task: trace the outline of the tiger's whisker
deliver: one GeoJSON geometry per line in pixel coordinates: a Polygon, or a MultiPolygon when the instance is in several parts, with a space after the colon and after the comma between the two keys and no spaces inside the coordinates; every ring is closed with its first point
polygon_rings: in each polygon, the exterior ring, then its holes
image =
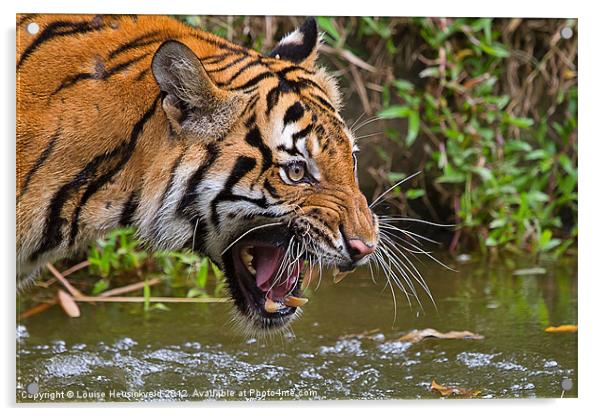
{"type": "Polygon", "coordinates": [[[265,224],[254,227],[249,230],[248,230],[227,246],[221,253],[221,255],[223,255],[240,240],[250,233],[259,229],[260,229],[282,224],[282,222],[277,222],[273,223],[265,224]]]}
{"type": "Polygon", "coordinates": [[[384,196],[386,196],[389,192],[406,182],[410,180],[422,172],[418,171],[413,174],[399,181],[382,193],[369,205],[369,208],[373,208],[381,202],[382,202],[384,196]]]}
{"type": "Polygon", "coordinates": [[[376,132],[374,133],[366,134],[364,135],[355,137],[355,140],[359,140],[357,141],[364,139],[380,135],[384,134],[381,132],[376,132]]]}
{"type": "Polygon", "coordinates": [[[443,224],[429,221],[416,218],[406,217],[400,217],[380,215],[378,217],[379,221],[399,221],[414,222],[421,223],[434,226],[443,227],[455,227],[459,224],[443,224]]]}
{"type": "MultiPolygon", "coordinates": [[[[389,239],[385,238],[386,244],[391,251],[389,252],[407,272],[411,276],[416,280],[427,294],[435,306],[436,308],[436,305],[429,289],[424,279],[420,273],[407,256],[389,239]],[[404,258],[405,262],[400,259],[396,253],[398,253],[404,258]]],[[[418,300],[419,304],[421,302],[418,300]]]]}

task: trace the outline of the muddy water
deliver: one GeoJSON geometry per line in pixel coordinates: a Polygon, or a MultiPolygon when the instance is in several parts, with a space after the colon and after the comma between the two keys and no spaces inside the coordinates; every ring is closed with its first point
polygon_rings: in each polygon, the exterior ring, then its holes
{"type": "Polygon", "coordinates": [[[318,291],[311,294],[302,318],[293,324],[294,334],[264,339],[240,337],[229,325],[229,305],[170,304],[168,311],[155,310],[145,315],[140,305],[107,304],[82,306],[82,316],[77,319],[67,318],[57,307],[21,322],[17,327],[17,400],[96,401],[295,399],[393,399],[438,398],[439,394],[430,390],[432,379],[443,385],[479,390],[481,398],[572,397],[577,396],[577,334],[550,334],[543,331],[546,326],[577,322],[577,284],[576,261],[567,261],[540,264],[545,270],[544,274],[514,275],[517,269],[534,267],[529,261],[490,265],[482,261],[454,264],[456,273],[428,264],[420,266],[432,291],[437,309],[422,295],[423,310],[414,301],[412,307],[398,292],[396,319],[390,290],[383,288],[384,278],[377,276],[375,286],[367,270],[360,270],[336,286],[324,278],[318,291]],[[398,341],[399,337],[412,329],[434,328],[440,331],[467,330],[484,335],[484,340],[449,340],[427,339],[413,345],[398,341]]]}

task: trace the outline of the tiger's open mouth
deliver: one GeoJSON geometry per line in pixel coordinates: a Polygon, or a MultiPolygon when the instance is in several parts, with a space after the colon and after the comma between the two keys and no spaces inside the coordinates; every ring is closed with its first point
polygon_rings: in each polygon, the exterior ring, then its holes
{"type": "Polygon", "coordinates": [[[307,299],[299,296],[303,273],[304,263],[303,257],[293,258],[287,250],[290,237],[285,230],[272,231],[268,232],[260,232],[253,234],[238,242],[223,254],[223,259],[227,278],[230,290],[236,306],[243,315],[250,320],[254,327],[261,330],[276,329],[286,325],[295,314],[298,308],[306,303],[307,299]]]}

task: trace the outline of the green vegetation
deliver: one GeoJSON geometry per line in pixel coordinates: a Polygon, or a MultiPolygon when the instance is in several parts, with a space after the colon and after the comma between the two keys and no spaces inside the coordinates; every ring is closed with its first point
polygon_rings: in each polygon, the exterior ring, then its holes
{"type": "MultiPolygon", "coordinates": [[[[144,279],[148,282],[152,278],[158,278],[168,284],[171,289],[184,290],[186,297],[218,297],[224,295],[225,281],[220,270],[208,259],[190,251],[181,252],[167,251],[160,251],[151,254],[144,249],[134,235],[135,231],[131,228],[123,228],[112,232],[91,246],[88,257],[89,265],[88,274],[99,277],[91,291],[91,295],[97,295],[111,287],[111,279],[122,280],[132,276],[137,280],[144,279]]],[[[150,309],[148,300],[151,296],[152,288],[148,285],[144,285],[145,309],[150,309]]],[[[164,308],[163,304],[155,304],[154,307],[164,308]]]]}

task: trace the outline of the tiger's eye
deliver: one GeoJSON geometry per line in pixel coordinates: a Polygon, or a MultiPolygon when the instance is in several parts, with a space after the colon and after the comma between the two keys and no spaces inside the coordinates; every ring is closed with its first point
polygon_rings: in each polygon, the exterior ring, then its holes
{"type": "Polygon", "coordinates": [[[294,182],[298,182],[302,180],[305,176],[305,165],[302,163],[295,163],[290,165],[287,169],[287,174],[290,180],[294,182]]]}

